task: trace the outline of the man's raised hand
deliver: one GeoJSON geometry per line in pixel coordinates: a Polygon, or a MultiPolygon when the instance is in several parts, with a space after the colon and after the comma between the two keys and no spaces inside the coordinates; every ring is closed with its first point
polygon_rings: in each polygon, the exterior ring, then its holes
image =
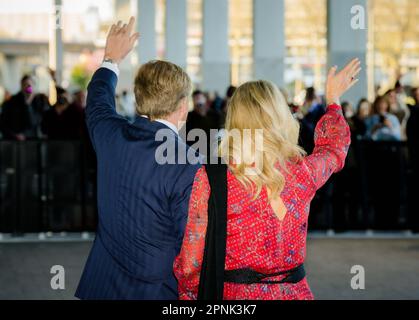
{"type": "Polygon", "coordinates": [[[132,33],[135,22],[135,18],[131,17],[128,24],[122,24],[119,20],[117,24],[113,24],[108,34],[106,42],[105,52],[104,59],[109,59],[116,63],[121,62],[132,49],[134,46],[135,42],[139,37],[139,32],[132,33]]]}

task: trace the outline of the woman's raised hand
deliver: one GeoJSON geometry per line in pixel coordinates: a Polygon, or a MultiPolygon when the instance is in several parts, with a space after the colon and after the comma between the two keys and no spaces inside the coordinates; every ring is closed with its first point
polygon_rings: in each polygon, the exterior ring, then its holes
{"type": "Polygon", "coordinates": [[[339,98],[356,83],[358,82],[357,76],[361,70],[361,63],[359,59],[355,58],[348,64],[338,73],[336,75],[337,66],[332,67],[328,74],[326,86],[326,102],[328,105],[334,103],[339,104],[339,98]]]}

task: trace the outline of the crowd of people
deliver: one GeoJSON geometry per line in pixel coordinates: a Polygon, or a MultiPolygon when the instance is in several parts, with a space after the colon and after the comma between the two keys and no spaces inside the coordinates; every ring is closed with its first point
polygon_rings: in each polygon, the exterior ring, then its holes
{"type": "MultiPolygon", "coordinates": [[[[34,79],[29,75],[24,75],[21,80],[21,87],[19,92],[5,99],[1,107],[0,122],[0,129],[3,139],[20,141],[30,139],[77,140],[87,137],[84,118],[84,111],[86,103],[86,93],[82,90],[78,90],[70,94],[66,89],[56,85],[57,98],[55,105],[50,105],[47,95],[34,92],[34,79]]],[[[353,141],[365,139],[377,141],[408,141],[410,146],[418,146],[419,136],[419,88],[412,88],[408,93],[398,81],[395,86],[383,95],[378,95],[373,103],[362,97],[356,107],[346,101],[342,102],[345,117],[350,125],[353,141]]],[[[193,129],[199,128],[204,130],[209,138],[210,129],[223,129],[228,102],[235,90],[235,86],[230,86],[223,97],[199,90],[195,90],[192,95],[193,108],[189,113],[186,125],[186,133],[193,129]]],[[[295,118],[299,120],[301,125],[300,144],[309,154],[312,150],[315,126],[325,112],[326,108],[323,97],[317,94],[315,88],[310,87],[306,89],[304,102],[300,105],[288,103],[295,118]]],[[[134,121],[135,115],[135,99],[127,90],[123,90],[116,98],[117,112],[122,116],[134,121]]],[[[287,100],[287,93],[282,91],[287,100]]],[[[187,143],[193,144],[193,141],[187,143]]]]}
{"type": "MultiPolygon", "coordinates": [[[[397,82],[394,88],[387,91],[384,95],[380,95],[372,102],[365,98],[360,99],[356,107],[349,102],[343,100],[342,105],[345,117],[351,129],[352,141],[359,140],[386,141],[406,141],[419,147],[418,141],[419,137],[419,88],[413,88],[406,90],[397,82]]],[[[217,96],[211,98],[209,93],[198,90],[193,92],[193,109],[189,114],[186,126],[187,132],[195,128],[200,128],[207,132],[212,128],[220,129],[224,127],[225,116],[229,100],[235,91],[235,87],[230,85],[224,98],[217,96]]],[[[312,152],[316,124],[326,111],[326,106],[323,97],[317,94],[315,88],[310,87],[306,89],[305,101],[300,105],[288,102],[294,117],[300,121],[301,128],[300,143],[308,153],[312,152]]],[[[284,95],[287,99],[287,94],[283,91],[284,95]]]]}
{"type": "MultiPolygon", "coordinates": [[[[384,189],[395,190],[400,187],[398,183],[406,184],[407,195],[410,208],[407,219],[409,228],[415,231],[419,230],[419,220],[415,214],[419,208],[413,198],[419,191],[416,182],[419,177],[419,88],[403,88],[398,81],[395,87],[380,95],[372,102],[365,98],[360,99],[356,107],[346,101],[341,101],[344,116],[349,125],[353,149],[351,148],[344,171],[335,177],[319,194],[319,202],[313,205],[313,212],[319,213],[322,217],[312,214],[313,219],[327,219],[321,207],[323,199],[333,199],[332,220],[324,223],[333,225],[334,230],[372,226],[387,229],[396,228],[399,219],[403,214],[401,208],[406,205],[403,196],[397,197],[377,186],[384,172],[388,171],[385,177],[387,183],[392,184],[392,188],[383,186],[384,189]],[[407,167],[390,160],[395,156],[385,148],[386,142],[399,146],[400,156],[406,160],[407,167]],[[371,158],[371,152],[365,152],[365,148],[356,147],[365,145],[364,141],[376,144],[384,143],[382,152],[371,158]],[[363,178],[361,167],[375,168],[363,178]],[[404,147],[402,141],[407,143],[408,157],[404,158],[404,147]],[[369,223],[369,211],[375,212],[374,221],[369,223]],[[388,194],[389,201],[380,201],[384,194],[388,194]],[[363,215],[357,216],[360,209],[363,215]],[[405,178],[398,176],[397,171],[405,178]]],[[[202,128],[207,134],[211,128],[223,129],[228,102],[234,93],[235,87],[229,87],[224,99],[219,97],[211,98],[209,94],[198,90],[193,93],[193,110],[189,114],[186,126],[187,132],[195,128],[202,128]]],[[[293,115],[300,123],[300,144],[307,153],[311,154],[314,148],[314,138],[316,125],[326,112],[324,97],[317,94],[315,89],[311,87],[306,89],[304,101],[301,105],[288,102],[293,115]]],[[[196,141],[187,141],[192,146],[196,141]]],[[[287,97],[286,92],[282,94],[287,97]]]]}
{"type": "MultiPolygon", "coordinates": [[[[85,122],[86,93],[82,89],[71,92],[56,85],[56,101],[52,106],[47,95],[35,92],[34,78],[26,74],[21,80],[21,87],[18,93],[7,98],[2,104],[0,111],[0,131],[3,139],[19,141],[43,139],[54,140],[82,140],[85,144],[89,163],[94,167],[96,163],[85,122]]],[[[398,81],[394,88],[387,91],[384,95],[380,95],[372,102],[365,98],[360,99],[356,106],[346,101],[342,101],[344,116],[351,130],[352,145],[364,140],[377,141],[407,141],[410,167],[415,177],[419,178],[419,88],[403,88],[398,81]]],[[[211,152],[211,129],[218,129],[221,134],[224,127],[229,102],[237,87],[229,86],[224,97],[199,90],[193,91],[191,99],[192,105],[184,128],[187,138],[190,130],[203,129],[208,140],[206,153],[201,147],[198,151],[203,154],[211,152]]],[[[323,96],[319,95],[313,87],[308,87],[302,104],[288,103],[292,114],[300,123],[300,144],[309,155],[314,149],[314,134],[316,125],[326,111],[326,105],[323,96]]],[[[125,89],[116,96],[116,112],[131,121],[135,121],[136,111],[134,96],[125,89]]],[[[340,175],[338,180],[349,176],[354,177],[353,167],[370,160],[358,154],[351,153],[347,160],[346,173],[340,175]]],[[[339,194],[354,193],[346,189],[351,185],[347,179],[340,184],[347,188],[343,191],[335,186],[339,194]]],[[[185,141],[195,148],[198,137],[185,141]]],[[[360,181],[353,181],[353,190],[359,189],[360,181]]],[[[415,185],[410,184],[409,193],[415,193],[415,185]]],[[[289,100],[286,92],[282,91],[285,99],[289,100]]]]}
{"type": "Polygon", "coordinates": [[[48,96],[43,93],[34,93],[34,79],[29,75],[24,75],[21,80],[19,92],[4,101],[1,108],[0,121],[0,129],[3,139],[21,141],[32,139],[46,138],[57,140],[75,140],[83,138],[86,133],[84,120],[85,94],[84,90],[78,90],[71,94],[65,89],[56,85],[56,103],[53,105],[50,104],[48,96]]]}

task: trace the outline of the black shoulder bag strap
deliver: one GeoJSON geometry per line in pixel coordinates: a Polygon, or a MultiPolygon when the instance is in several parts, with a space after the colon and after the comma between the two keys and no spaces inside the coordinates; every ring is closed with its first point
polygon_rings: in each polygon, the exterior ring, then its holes
{"type": "Polygon", "coordinates": [[[198,300],[223,300],[224,279],[226,244],[227,222],[227,166],[221,163],[221,159],[217,159],[219,164],[209,164],[205,166],[211,190],[208,202],[208,222],[205,243],[205,247],[202,265],[198,293],[198,300]]]}

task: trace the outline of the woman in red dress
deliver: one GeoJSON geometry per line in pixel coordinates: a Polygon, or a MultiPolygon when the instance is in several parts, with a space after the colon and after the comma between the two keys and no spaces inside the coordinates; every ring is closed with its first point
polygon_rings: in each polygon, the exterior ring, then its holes
{"type": "MultiPolygon", "coordinates": [[[[328,179],[334,173],[343,168],[350,141],[350,132],[338,102],[341,95],[357,82],[355,78],[360,70],[360,61],[355,59],[336,75],[336,67],[332,68],[328,75],[326,90],[327,111],[317,125],[315,133],[315,149],[311,155],[305,156],[303,152],[297,145],[299,128],[279,90],[271,83],[264,81],[258,81],[246,83],[239,87],[230,101],[226,121],[227,136],[222,143],[222,147],[231,138],[228,133],[235,129],[263,129],[263,144],[257,143],[254,139],[242,140],[243,147],[234,147],[220,148],[223,158],[227,160],[227,229],[225,263],[225,270],[249,268],[264,274],[271,274],[297,267],[305,261],[307,226],[310,203],[316,192],[328,179]],[[251,152],[243,151],[246,146],[250,147],[251,152]]],[[[179,295],[180,299],[197,299],[207,228],[208,202],[211,190],[205,169],[203,166],[196,174],[189,205],[189,215],[181,251],[174,264],[174,271],[178,281],[179,295]]],[[[227,300],[249,299],[254,300],[258,299],[267,300],[314,299],[305,276],[296,283],[253,283],[249,284],[225,282],[222,297],[227,300]]],[[[283,279],[284,275],[272,276],[269,280],[276,281],[283,279]]]]}

